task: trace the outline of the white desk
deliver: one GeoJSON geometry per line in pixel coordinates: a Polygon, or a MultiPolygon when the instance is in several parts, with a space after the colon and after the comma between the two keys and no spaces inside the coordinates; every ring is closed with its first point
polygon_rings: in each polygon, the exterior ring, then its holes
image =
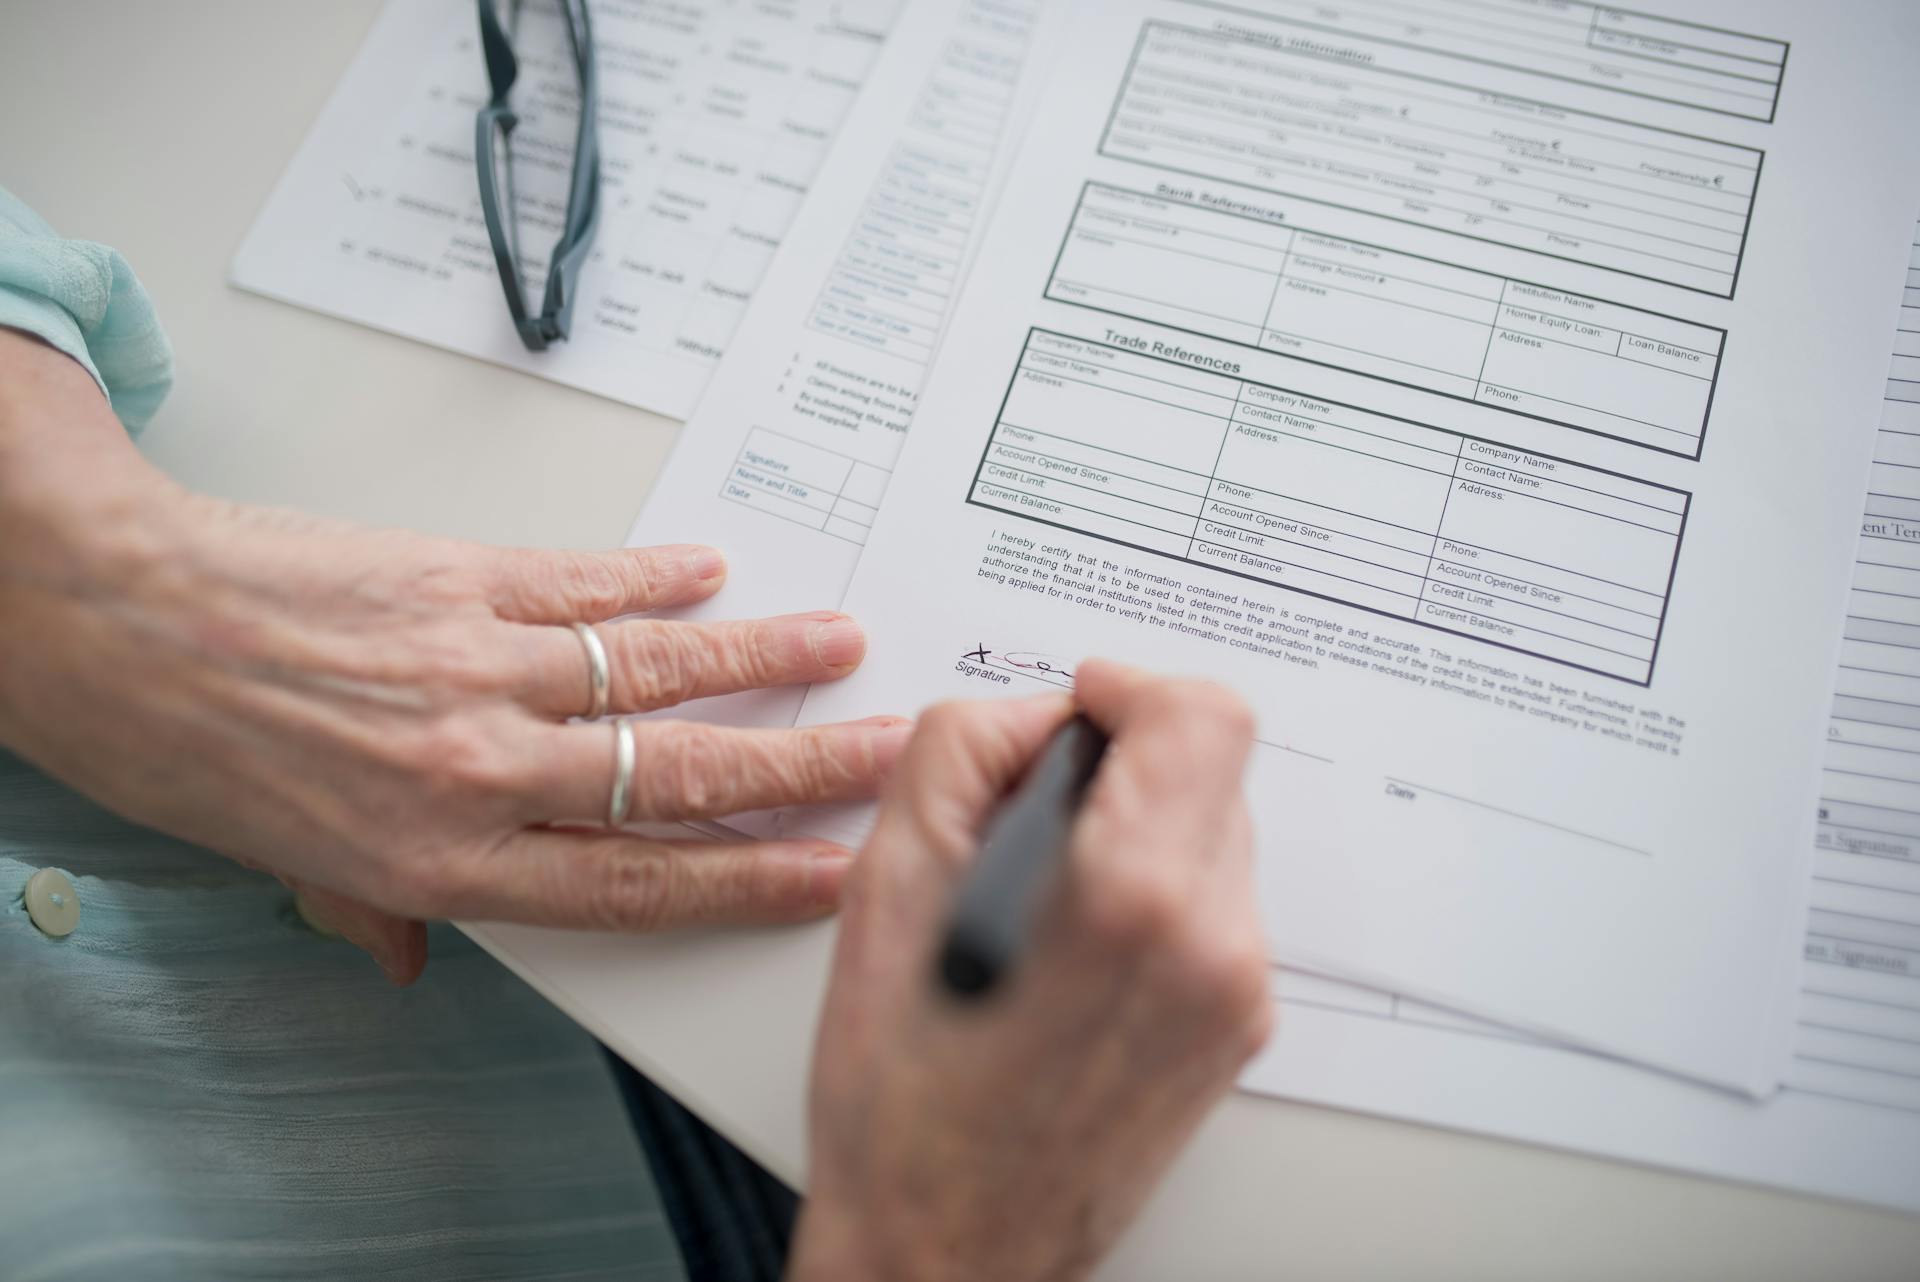
{"type": "MultiPolygon", "coordinates": [[[[0,179],[64,230],[122,248],[156,296],[180,354],[180,386],[143,443],[156,462],[192,486],[223,495],[491,541],[550,545],[617,546],[670,445],[675,424],[529,378],[232,291],[223,283],[229,257],[375,14],[380,0],[174,0],[6,0],[0,7],[0,179]]],[[[1105,1276],[1118,1279],[1547,1278],[1920,1279],[1920,1221],[1273,1101],[1236,1097],[1216,1115],[1105,1276]]],[[[789,1179],[802,1169],[801,1097],[826,937],[819,931],[724,939],[560,939],[499,931],[494,941],[522,959],[538,950],[596,958],[600,999],[627,1012],[620,1030],[598,1029],[748,1150],[789,1179]]]]}

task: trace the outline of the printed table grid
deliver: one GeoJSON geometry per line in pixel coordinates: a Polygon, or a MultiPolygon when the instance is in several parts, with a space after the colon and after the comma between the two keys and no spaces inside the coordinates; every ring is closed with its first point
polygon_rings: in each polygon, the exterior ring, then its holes
{"type": "Polygon", "coordinates": [[[1408,51],[1374,65],[1336,63],[1216,31],[1148,22],[1115,102],[1100,145],[1101,154],[1168,173],[1224,181],[1728,298],[1734,295],[1764,154],[1756,149],[1613,119],[1559,104],[1529,102],[1517,83],[1511,105],[1453,80],[1460,64],[1440,54],[1408,51]],[[1532,107],[1545,108],[1555,122],[1545,127],[1532,107]]]}
{"type": "Polygon", "coordinates": [[[878,513],[877,509],[890,472],[882,468],[769,429],[755,427],[748,434],[720,490],[721,498],[862,546],[878,513]]]}
{"type": "Polygon", "coordinates": [[[1718,376],[1725,330],[1386,248],[1346,236],[1098,183],[1086,184],[1048,283],[1047,298],[1122,317],[1151,322],[1685,457],[1699,458],[1718,376]]]}
{"type": "Polygon", "coordinates": [[[972,503],[1242,577],[1350,605],[1645,686],[1650,682],[1691,496],[1683,491],[1108,343],[1033,329],[968,492],[972,503]]]}

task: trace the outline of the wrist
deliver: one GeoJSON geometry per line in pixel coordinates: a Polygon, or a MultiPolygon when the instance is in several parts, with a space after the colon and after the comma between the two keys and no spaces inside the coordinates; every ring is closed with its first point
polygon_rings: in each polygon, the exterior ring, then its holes
{"type": "Polygon", "coordinates": [[[791,1258],[784,1282],[907,1282],[907,1275],[891,1272],[877,1256],[872,1235],[864,1231],[858,1218],[835,1210],[815,1196],[806,1201],[797,1230],[791,1258]]]}
{"type": "Polygon", "coordinates": [[[183,493],[142,458],[116,419],[105,397],[84,368],[60,351],[24,332],[0,328],[0,582],[52,576],[67,577],[103,572],[155,542],[159,517],[183,493]]]}
{"type": "Polygon", "coordinates": [[[944,1230],[939,1217],[906,1216],[903,1223],[895,1217],[864,1213],[847,1200],[813,1193],[805,1203],[784,1282],[1025,1282],[1030,1276],[1038,1282],[1038,1275],[1000,1273],[983,1267],[977,1255],[983,1244],[973,1243],[973,1250],[958,1247],[954,1234],[944,1230]]]}
{"type": "Polygon", "coordinates": [[[9,741],[8,724],[22,683],[36,679],[32,652],[62,645],[60,605],[118,598],[145,579],[162,557],[186,495],[139,455],[88,373],[63,353],[19,331],[0,329],[0,618],[8,622],[0,631],[0,741],[9,741]]]}
{"type": "Polygon", "coordinates": [[[823,1182],[814,1178],[797,1229],[784,1282],[1079,1282],[1092,1272],[1103,1251],[1079,1249],[1080,1242],[1008,1234],[1007,1227],[976,1215],[955,1215],[952,1206],[942,1208],[938,1196],[922,1199],[887,1197],[888,1211],[871,1211],[856,1198],[822,1192],[823,1182]]]}

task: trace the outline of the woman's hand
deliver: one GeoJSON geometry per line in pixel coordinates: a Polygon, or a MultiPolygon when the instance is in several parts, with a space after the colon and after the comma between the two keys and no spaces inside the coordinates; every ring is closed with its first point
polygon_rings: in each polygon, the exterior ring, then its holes
{"type": "Polygon", "coordinates": [[[1107,1251],[1202,1119],[1269,1033],[1268,965],[1253,893],[1250,829],[1240,788],[1252,727],[1243,705],[1215,686],[1155,680],[1107,663],[1081,669],[1077,694],[1086,712],[1114,737],[1072,838],[1061,883],[1030,952],[1002,988],[977,1005],[960,1005],[933,989],[934,959],[952,891],[994,806],[1072,710],[1066,699],[941,708],[927,715],[888,791],[877,827],[849,883],[835,967],[817,1043],[812,1090],[809,1194],[790,1275],[794,1282],[1039,1282],[1082,1278],[1107,1251]]]}
{"type": "MultiPolygon", "coordinates": [[[[825,843],[685,844],[551,827],[606,815],[614,767],[612,727],[566,723],[589,708],[588,658],[570,623],[597,622],[610,662],[612,711],[636,714],[723,692],[838,678],[859,664],[865,640],[853,621],[831,613],[723,625],[611,619],[708,598],[724,583],[724,561],[709,548],[675,547],[605,553],[505,551],[189,496],[153,471],[132,447],[80,366],[32,339],[0,329],[0,741],[123,815],[271,871],[305,891],[313,916],[366,946],[403,982],[425,961],[418,918],[498,919],[621,930],[710,922],[782,922],[819,916],[835,906],[849,854],[825,843]]],[[[699,819],[762,807],[869,796],[906,739],[906,722],[885,720],[788,732],[744,731],[664,720],[636,723],[635,820],[699,819]]]]}

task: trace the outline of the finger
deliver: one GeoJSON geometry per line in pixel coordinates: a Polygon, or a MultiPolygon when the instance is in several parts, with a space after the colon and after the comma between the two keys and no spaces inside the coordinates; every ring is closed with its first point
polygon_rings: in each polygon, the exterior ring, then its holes
{"type": "Polygon", "coordinates": [[[1244,701],[1223,686],[1210,682],[1158,677],[1121,664],[1097,660],[1084,663],[1076,675],[1076,697],[1089,716],[1111,736],[1112,745],[1095,782],[1096,793],[1126,791],[1150,801],[1167,826],[1188,827],[1195,815],[1221,816],[1239,793],[1253,740],[1254,720],[1244,701]]]}
{"type": "Polygon", "coordinates": [[[286,882],[295,892],[295,908],[304,921],[321,933],[340,936],[369,954],[395,986],[409,986],[422,974],[427,958],[427,934],[423,923],[389,914],[356,900],[316,886],[290,881],[286,882]]]}
{"type": "Polygon", "coordinates": [[[1072,714],[1071,700],[1064,695],[1024,699],[938,705],[923,714],[882,810],[876,833],[886,830],[888,850],[922,847],[950,870],[972,853],[991,810],[1030,765],[1052,735],[1072,714]]]}
{"type": "Polygon", "coordinates": [[[1224,883],[1251,886],[1255,868],[1255,833],[1249,808],[1245,796],[1241,794],[1231,805],[1224,830],[1220,839],[1223,857],[1219,862],[1218,871],[1224,883]]]}
{"type": "Polygon", "coordinates": [[[1134,975],[1135,989],[1149,1008],[1141,1013],[1140,1025],[1177,1042],[1183,1020],[1195,1045],[1213,1045],[1228,1076],[1264,1045],[1272,1025],[1272,961],[1251,869],[1251,832],[1244,806],[1234,806],[1221,828],[1221,853],[1195,889],[1172,931],[1145,950],[1149,966],[1134,975]]]}
{"type": "MultiPolygon", "coordinates": [[[[913,724],[900,718],[878,719],[789,730],[737,729],[692,722],[639,722],[634,725],[636,755],[632,784],[632,820],[671,821],[718,818],[747,811],[792,805],[863,800],[874,796],[906,744],[913,724]]],[[[615,738],[609,725],[554,726],[533,742],[537,755],[524,795],[529,823],[598,819],[606,813],[612,786],[615,738]]]]}
{"type": "Polygon", "coordinates": [[[541,624],[603,621],[627,614],[688,604],[708,598],[723,585],[726,575],[726,560],[716,549],[695,545],[669,546],[601,552],[524,549],[489,549],[484,572],[487,596],[497,615],[510,621],[541,624]]]}
{"type": "Polygon", "coordinates": [[[1129,865],[1156,878],[1182,880],[1217,858],[1223,846],[1219,836],[1239,799],[1253,732],[1252,716],[1238,696],[1213,683],[1159,678],[1121,665],[1094,661],[1077,670],[1076,694],[1089,715],[1112,735],[1112,743],[1091,788],[1075,838],[1076,858],[1112,868],[1129,865]]]}
{"type": "Polygon", "coordinates": [[[841,846],[807,841],[728,844],[695,840],[658,840],[623,834],[595,834],[526,829],[451,871],[446,914],[459,919],[513,921],[539,925],[604,930],[653,930],[696,925],[772,925],[817,919],[835,910],[852,855],[841,846]]]}
{"type": "MultiPolygon", "coordinates": [[[[611,711],[635,714],[670,707],[693,699],[757,689],[839,679],[856,669],[866,652],[865,633],[854,620],[838,613],[823,612],[744,622],[702,623],[638,620],[600,625],[598,632],[608,656],[611,711]]],[[[523,629],[529,648],[527,685],[519,699],[532,710],[554,716],[578,715],[588,705],[587,660],[579,638],[569,629],[542,627],[523,629]]]]}

